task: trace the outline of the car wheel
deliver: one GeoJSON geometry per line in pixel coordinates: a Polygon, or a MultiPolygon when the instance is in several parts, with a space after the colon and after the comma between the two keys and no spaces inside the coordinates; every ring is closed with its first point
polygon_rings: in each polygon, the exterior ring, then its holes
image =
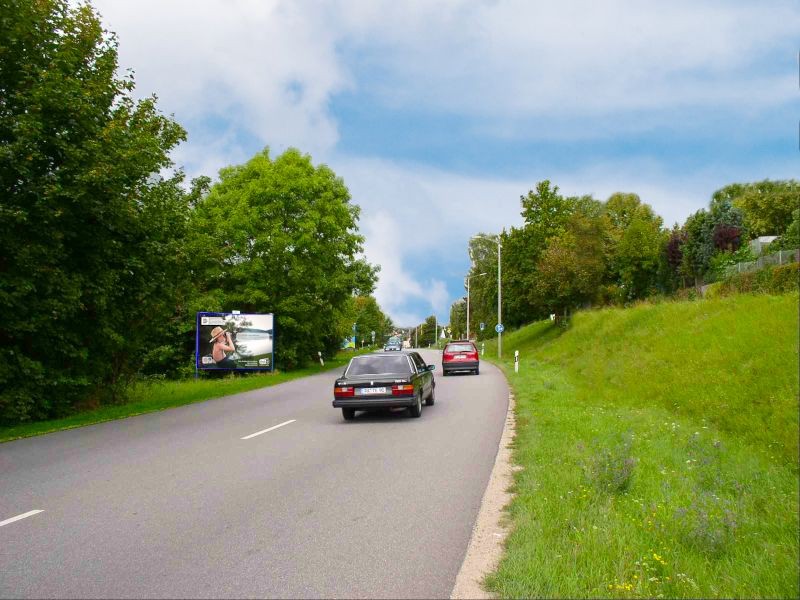
{"type": "Polygon", "coordinates": [[[479,375],[479,368],[476,368],[474,371],[475,375],[479,375]]]}
{"type": "Polygon", "coordinates": [[[443,376],[447,376],[448,374],[448,372],[444,370],[443,371],[443,376]]]}
{"type": "Polygon", "coordinates": [[[426,406],[433,406],[435,402],[435,384],[433,384],[431,388],[431,391],[428,398],[426,400],[426,406]]]}
{"type": "Polygon", "coordinates": [[[355,409],[351,408],[343,407],[342,410],[343,418],[346,420],[353,420],[355,417],[355,409]]]}
{"type": "Polygon", "coordinates": [[[412,418],[420,418],[422,411],[422,395],[421,393],[416,396],[416,403],[408,409],[412,418]]]}

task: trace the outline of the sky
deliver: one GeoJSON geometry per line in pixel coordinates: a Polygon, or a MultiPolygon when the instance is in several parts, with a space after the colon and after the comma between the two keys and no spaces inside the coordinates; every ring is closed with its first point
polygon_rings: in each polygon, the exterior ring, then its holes
{"type": "Polygon", "coordinates": [[[221,167],[242,163],[267,146],[274,156],[293,146],[341,175],[360,209],[365,258],[381,267],[375,297],[397,325],[414,326],[433,313],[446,324],[451,303],[464,295],[464,278],[470,267],[466,244],[471,236],[521,225],[520,198],[546,178],[568,195],[590,194],[602,201],[616,191],[636,193],[671,225],[708,204],[712,192],[731,182],[798,178],[800,4],[792,1],[566,1],[557,3],[519,0],[93,0],[106,28],[118,35],[121,68],[134,70],[138,96],[158,95],[158,107],[186,128],[189,139],[172,153],[175,163],[189,176],[216,176],[221,167]]]}

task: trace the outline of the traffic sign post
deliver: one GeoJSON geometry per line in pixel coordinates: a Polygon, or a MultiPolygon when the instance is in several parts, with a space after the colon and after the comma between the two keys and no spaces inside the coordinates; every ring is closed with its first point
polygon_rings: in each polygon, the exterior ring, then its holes
{"type": "Polygon", "coordinates": [[[515,373],[519,372],[519,350],[515,351],[514,361],[514,365],[515,373]]]}
{"type": "Polygon", "coordinates": [[[376,333],[373,329],[373,331],[371,331],[372,344],[374,345],[375,341],[376,333]]]}
{"type": "Polygon", "coordinates": [[[480,324],[480,329],[482,332],[485,328],[485,324],[486,323],[482,322],[480,324]]]}

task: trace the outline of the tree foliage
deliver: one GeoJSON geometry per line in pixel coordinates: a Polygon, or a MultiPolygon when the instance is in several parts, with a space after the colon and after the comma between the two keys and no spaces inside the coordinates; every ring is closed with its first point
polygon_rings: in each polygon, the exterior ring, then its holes
{"type": "Polygon", "coordinates": [[[742,211],[744,218],[744,225],[753,237],[784,234],[793,220],[792,214],[800,205],[800,182],[793,180],[764,180],[756,182],[743,184],[739,183],[726,186],[715,192],[712,197],[712,209],[715,204],[726,200],[742,211]]]}
{"type": "Polygon", "coordinates": [[[157,112],[154,98],[132,100],[133,78],[117,78],[117,45],[114,37],[105,33],[92,7],[57,0],[25,1],[0,1],[0,174],[3,194],[0,204],[0,310],[8,317],[0,327],[7,352],[0,371],[0,418],[7,421],[63,415],[78,401],[93,403],[117,399],[120,382],[136,372],[151,344],[151,336],[174,312],[170,302],[181,282],[184,264],[181,240],[186,230],[184,196],[177,186],[179,178],[164,180],[156,175],[171,165],[167,154],[184,136],[183,128],[157,112]]]}
{"type": "Polygon", "coordinates": [[[376,270],[359,257],[364,239],[357,232],[358,207],[350,203],[350,195],[342,180],[325,165],[314,166],[309,156],[291,148],[273,160],[266,149],[243,165],[226,168],[220,172],[220,180],[198,204],[192,217],[192,247],[199,290],[195,304],[208,310],[255,312],[275,312],[280,352],[275,359],[289,367],[306,362],[320,351],[333,352],[341,342],[340,310],[353,294],[369,295],[375,286],[376,270]]]}
{"type": "MultiPolygon", "coordinates": [[[[450,311],[450,327],[453,336],[460,339],[465,338],[467,333],[466,323],[467,311],[467,307],[466,298],[460,298],[452,303],[450,311]]],[[[472,334],[474,331],[471,326],[470,333],[472,334]]]]}

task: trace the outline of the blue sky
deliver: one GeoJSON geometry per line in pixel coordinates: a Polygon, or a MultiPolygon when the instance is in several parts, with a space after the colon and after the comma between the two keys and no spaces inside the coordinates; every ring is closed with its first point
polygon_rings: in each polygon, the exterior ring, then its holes
{"type": "Polygon", "coordinates": [[[298,0],[140,0],[95,0],[107,28],[119,35],[121,66],[135,69],[138,95],[158,94],[159,106],[187,128],[190,139],[174,153],[175,162],[190,175],[215,175],[222,166],[242,162],[267,145],[275,153],[294,146],[342,175],[361,211],[366,257],[383,268],[375,296],[398,325],[414,325],[434,312],[446,323],[451,302],[464,294],[463,278],[468,269],[467,240],[471,235],[520,224],[519,197],[547,177],[568,194],[592,194],[602,201],[615,191],[636,192],[670,224],[705,206],[712,192],[730,182],[798,177],[798,38],[800,11],[796,2],[574,2],[548,3],[525,0],[306,1],[298,0]],[[406,242],[397,248],[398,233],[406,242]]]}

